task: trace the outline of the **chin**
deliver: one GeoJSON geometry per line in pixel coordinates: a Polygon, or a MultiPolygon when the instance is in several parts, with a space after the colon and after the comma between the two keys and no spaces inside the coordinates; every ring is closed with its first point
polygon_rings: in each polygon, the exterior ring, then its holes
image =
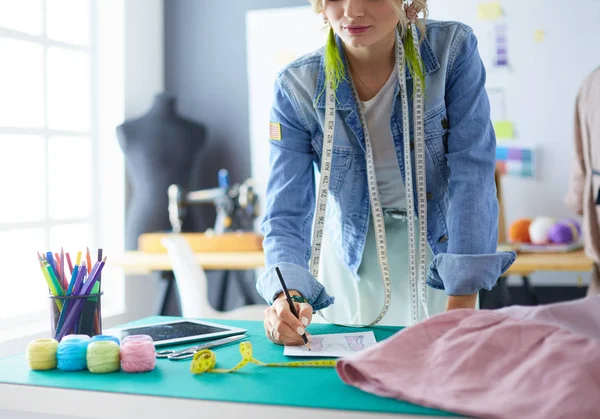
{"type": "Polygon", "coordinates": [[[347,46],[354,48],[365,48],[369,47],[375,43],[373,40],[369,39],[362,39],[359,37],[347,37],[342,39],[347,46]]]}

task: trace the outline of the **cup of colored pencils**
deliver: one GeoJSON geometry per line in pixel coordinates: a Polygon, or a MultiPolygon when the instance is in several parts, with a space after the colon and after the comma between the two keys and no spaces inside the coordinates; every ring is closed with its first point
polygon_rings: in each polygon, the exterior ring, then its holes
{"type": "Polygon", "coordinates": [[[42,254],[38,253],[38,261],[50,293],[51,315],[51,329],[53,337],[59,341],[68,334],[82,334],[93,336],[102,334],[101,299],[101,274],[107,258],[102,256],[102,249],[98,249],[97,259],[93,263],[89,248],[85,251],[85,258],[82,257],[82,252],[78,252],[74,266],[69,254],[61,250],[60,254],[49,252],[42,254]]]}

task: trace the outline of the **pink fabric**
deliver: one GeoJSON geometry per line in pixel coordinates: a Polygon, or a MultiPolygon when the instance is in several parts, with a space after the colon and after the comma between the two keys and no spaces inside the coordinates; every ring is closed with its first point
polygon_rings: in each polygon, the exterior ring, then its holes
{"type": "Polygon", "coordinates": [[[386,340],[352,357],[338,361],[337,371],[344,382],[371,393],[474,417],[487,418],[545,418],[600,418],[600,405],[597,401],[600,394],[600,296],[571,302],[535,307],[512,307],[500,310],[458,310],[438,315],[400,332],[386,340]]]}

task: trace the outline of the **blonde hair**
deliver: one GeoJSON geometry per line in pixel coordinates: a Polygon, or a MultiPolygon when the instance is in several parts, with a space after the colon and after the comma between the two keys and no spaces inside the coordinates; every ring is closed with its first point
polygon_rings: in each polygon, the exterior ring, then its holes
{"type": "MultiPolygon", "coordinates": [[[[413,77],[420,80],[423,90],[425,86],[425,80],[422,60],[419,52],[414,43],[414,37],[416,34],[411,29],[411,23],[404,8],[405,0],[387,0],[395,12],[399,20],[399,24],[400,34],[403,40],[409,71],[413,77]]],[[[333,84],[335,90],[340,82],[345,79],[345,71],[342,59],[337,48],[334,31],[330,27],[329,36],[325,50],[326,79],[333,84]]],[[[428,14],[427,0],[412,0],[411,5],[418,14],[423,14],[423,18],[426,19],[428,14]]],[[[309,0],[316,14],[323,14],[327,0],[309,0]]],[[[418,20],[414,23],[419,29],[421,33],[420,40],[422,41],[425,36],[425,26],[423,20],[418,20]]]]}

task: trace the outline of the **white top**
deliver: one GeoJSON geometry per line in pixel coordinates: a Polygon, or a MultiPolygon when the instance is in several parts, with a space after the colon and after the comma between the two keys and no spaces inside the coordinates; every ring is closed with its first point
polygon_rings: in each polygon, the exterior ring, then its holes
{"type": "Polygon", "coordinates": [[[365,116],[371,139],[375,169],[381,204],[383,208],[389,208],[406,209],[406,193],[398,162],[398,156],[394,146],[391,128],[391,119],[394,106],[394,94],[398,78],[397,71],[393,71],[389,79],[375,97],[368,101],[362,101],[365,116]]]}

